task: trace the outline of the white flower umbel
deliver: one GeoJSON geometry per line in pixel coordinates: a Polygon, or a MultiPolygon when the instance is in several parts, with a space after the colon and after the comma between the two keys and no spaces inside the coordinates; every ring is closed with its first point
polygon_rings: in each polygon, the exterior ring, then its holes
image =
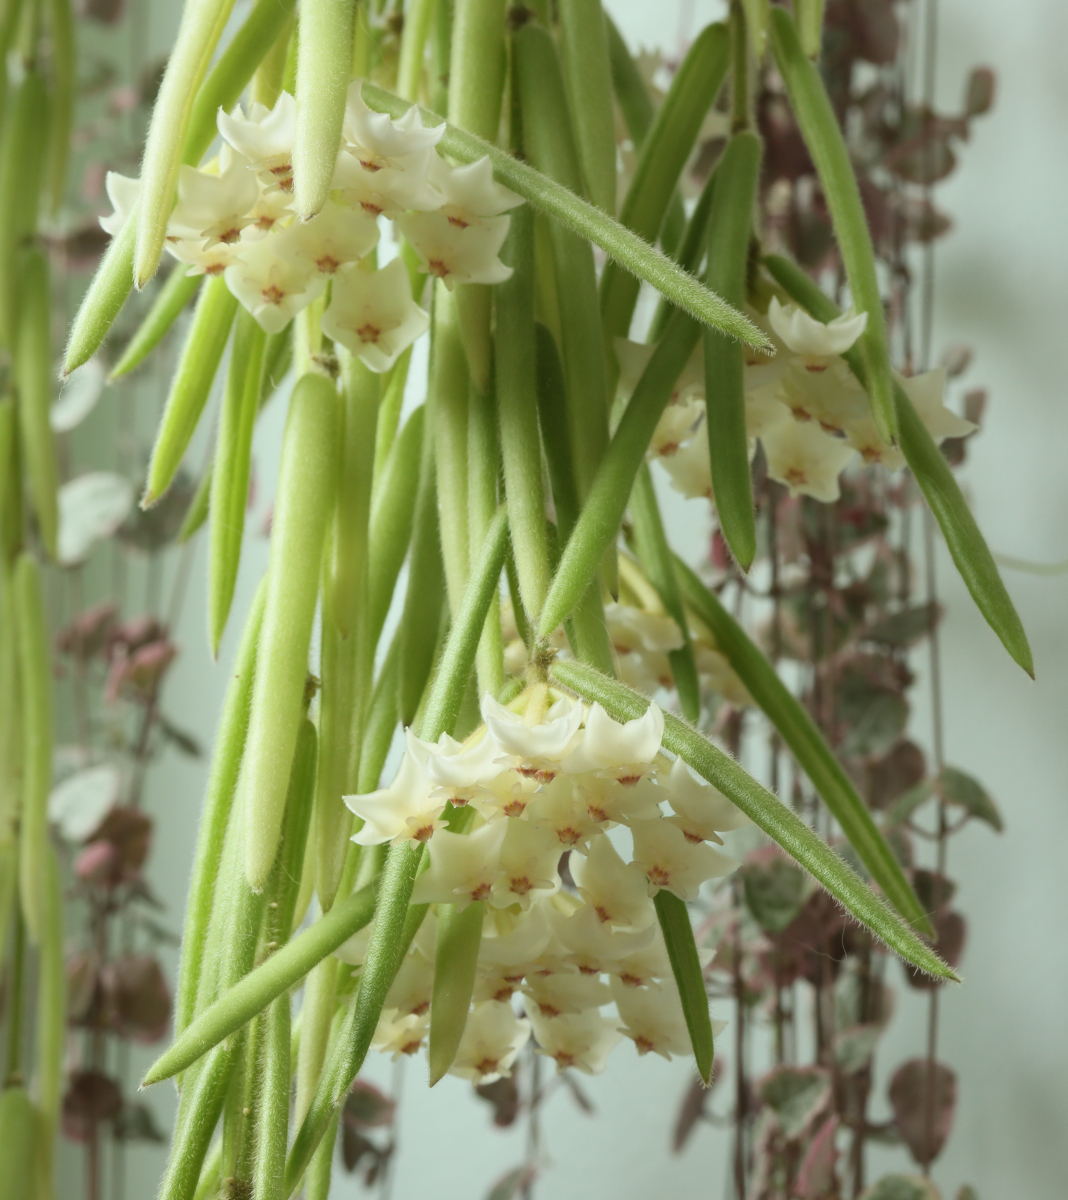
{"type": "Polygon", "coordinates": [[[512,269],[501,262],[498,256],[507,235],[510,221],[508,217],[494,217],[464,226],[455,225],[445,213],[440,212],[407,212],[396,218],[396,223],[419,257],[421,270],[442,282],[451,290],[456,283],[496,284],[511,278],[512,269]]]}
{"type": "Polygon", "coordinates": [[[227,287],[267,333],[279,333],[297,313],[313,301],[325,287],[325,279],[315,271],[289,257],[284,257],[277,252],[277,234],[244,246],[239,258],[225,269],[227,287]]]}
{"type": "Polygon", "coordinates": [[[346,806],[364,821],[363,828],[351,839],[359,845],[396,844],[409,840],[426,842],[444,823],[439,819],[446,805],[445,798],[432,796],[433,785],[413,756],[407,752],[403,757],[398,773],[389,787],[367,794],[343,796],[346,806]]]}
{"type": "Polygon", "coordinates": [[[669,984],[653,984],[638,988],[627,987],[620,979],[612,978],[611,989],[622,1023],[622,1032],[633,1040],[640,1056],[652,1052],[669,1059],[674,1055],[685,1056],[691,1053],[691,1046],[677,990],[669,984]]]}
{"type": "Polygon", "coordinates": [[[818,321],[795,304],[782,305],[776,297],[772,297],[768,312],[768,319],[774,331],[790,351],[803,357],[817,359],[840,355],[851,348],[867,327],[868,314],[848,312],[826,324],[818,321]]]}
{"type": "Polygon", "coordinates": [[[787,486],[791,495],[804,494],[825,502],[835,502],[840,494],[838,475],[857,453],[848,443],[826,433],[816,423],[791,420],[775,427],[762,437],[770,477],[787,486]]]}
{"type": "Polygon", "coordinates": [[[118,234],[129,212],[139,196],[141,184],[140,178],[127,177],[117,172],[109,171],[105,177],[105,187],[107,195],[113,207],[113,213],[99,218],[99,224],[104,231],[113,237],[118,234]]]}
{"type": "Polygon", "coordinates": [[[311,221],[292,225],[282,233],[277,249],[280,254],[294,259],[306,268],[327,276],[334,276],[342,266],[358,262],[374,249],[379,239],[379,229],[376,220],[363,214],[327,201],[322,210],[311,221]]]}
{"type": "Polygon", "coordinates": [[[604,1017],[595,1009],[553,1016],[543,1013],[535,1003],[528,1001],[528,1012],[538,1044],[538,1052],[554,1060],[559,1072],[573,1068],[590,1075],[602,1073],[609,1055],[622,1038],[617,1023],[604,1017]]]}
{"type": "Polygon", "coordinates": [[[205,250],[219,243],[232,245],[240,241],[244,230],[254,222],[251,212],[259,197],[259,189],[255,176],[249,172],[249,160],[238,154],[229,154],[226,168],[217,173],[199,170],[187,165],[180,166],[178,181],[178,200],[168,223],[168,235],[181,239],[203,239],[205,250]]]}
{"type": "Polygon", "coordinates": [[[501,877],[500,855],[506,829],[506,821],[498,820],[486,824],[470,834],[455,834],[446,829],[439,829],[434,835],[429,846],[430,866],[416,881],[411,903],[461,903],[491,899],[495,882],[501,877]]]}
{"type": "Polygon", "coordinates": [[[692,842],[678,826],[666,820],[635,823],[632,829],[634,841],[634,856],[632,865],[647,875],[652,892],[664,888],[684,900],[696,899],[705,880],[729,874],[739,866],[738,861],[715,850],[702,842],[692,842]]]}
{"type": "Polygon", "coordinates": [[[570,860],[571,873],[581,896],[592,908],[602,923],[613,926],[626,926],[638,931],[653,922],[655,914],[649,896],[648,882],[642,870],[623,861],[607,837],[602,836],[593,839],[586,857],[572,853],[570,860]]]}
{"type": "Polygon", "coordinates": [[[402,261],[397,257],[379,271],[368,272],[355,265],[339,270],[334,280],[330,303],[322,317],[322,331],[346,348],[372,371],[381,373],[389,369],[397,359],[428,327],[429,319],[426,313],[412,298],[407,272],[402,261]]]}
{"type": "Polygon", "coordinates": [[[217,118],[217,126],[222,137],[231,147],[251,163],[251,168],[268,190],[292,193],[292,155],[295,132],[295,99],[289,92],[282,92],[272,110],[256,102],[250,104],[247,117],[239,104],[229,114],[220,109],[217,118]]]}
{"type": "Polygon", "coordinates": [[[530,1022],[518,1019],[509,1003],[490,1000],[475,1005],[468,1018],[450,1073],[478,1084],[490,1083],[499,1078],[509,1076],[511,1067],[520,1051],[530,1038],[530,1022]]]}

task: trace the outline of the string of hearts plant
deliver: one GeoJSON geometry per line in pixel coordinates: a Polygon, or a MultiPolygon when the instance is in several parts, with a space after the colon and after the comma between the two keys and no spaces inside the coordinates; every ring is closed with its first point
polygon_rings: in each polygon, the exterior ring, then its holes
{"type": "MultiPolygon", "coordinates": [[[[267,570],[246,623],[216,740],[183,933],[174,1040],[143,1081],[178,1078],[181,1096],[161,1197],[327,1195],[340,1108],[371,1047],[411,1055],[426,1042],[431,1085],[450,1071],[484,1085],[504,1075],[530,1041],[561,1070],[600,1071],[623,1034],[642,1052],[692,1056],[702,1081],[712,1081],[715,1029],[687,902],[738,864],[718,849],[722,833],[752,823],[878,940],[931,978],[956,978],[932,947],[929,910],[813,719],[715,595],[672,555],[646,459],[670,446],[715,505],[722,543],[742,576],[758,556],[751,452],[758,442],[769,479],[828,504],[856,456],[912,471],[977,605],[1016,662],[1032,671],[1025,633],[937,442],[965,432],[933,378],[894,373],[873,249],[853,167],[818,69],[822,4],[738,5],[696,37],[657,112],[597,3],[581,0],[508,8],[502,0],[416,1],[404,8],[336,0],[258,0],[222,49],[231,3],[189,0],[156,101],[138,178],[109,177],[111,244],[72,324],[64,371],[73,373],[95,354],[133,289],[146,286],[165,255],[177,261],[112,374],[140,365],[190,303],[194,306],[148,468],[145,508],[167,496],[227,356],[213,459],[186,518],[186,533],[209,521],[208,630],[216,649],[230,613],[242,545],[253,430],[267,385],[288,356],[293,367],[267,570]],[[766,257],[754,219],[764,146],[753,118],[752,65],[771,53],[829,209],[851,307],[845,314],[794,262],[766,257]],[[815,789],[866,880],[814,828],[697,729],[714,695],[755,699],[815,789]],[[726,87],[727,139],[695,205],[683,206],[678,184],[706,119],[726,87]],[[643,346],[628,344],[643,283],[661,295],[643,346]],[[617,98],[637,153],[618,204],[617,98]],[[396,732],[403,728],[400,767],[384,788],[380,777],[396,732]],[[414,377],[412,346],[429,333],[426,381],[414,377]],[[396,630],[384,636],[405,560],[409,567],[396,630]],[[673,686],[681,718],[642,692],[673,686]],[[289,991],[305,981],[297,1027],[289,991]]],[[[55,468],[20,393],[17,413],[36,541],[16,540],[10,575],[21,657],[4,730],[24,729],[28,771],[13,842],[23,865],[18,909],[33,934],[49,876],[45,819],[48,664],[34,585],[38,560],[54,553],[55,468]]],[[[14,1086],[3,1100],[30,1121],[33,1101],[14,1086]]]]}

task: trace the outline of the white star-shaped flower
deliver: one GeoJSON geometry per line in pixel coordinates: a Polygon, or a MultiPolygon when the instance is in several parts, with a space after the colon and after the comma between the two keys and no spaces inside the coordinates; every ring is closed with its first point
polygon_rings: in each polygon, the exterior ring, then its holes
{"type": "Polygon", "coordinates": [[[509,1003],[490,1000],[475,1005],[468,1018],[450,1073],[478,1084],[490,1083],[499,1078],[510,1076],[510,1069],[520,1051],[530,1038],[530,1022],[516,1017],[509,1003]]]}
{"type": "Polygon", "coordinates": [[[868,313],[845,313],[826,324],[817,320],[795,304],[782,305],[776,297],[772,297],[768,312],[768,319],[775,332],[790,351],[807,358],[822,358],[840,355],[851,348],[867,327],[868,313]]]}
{"type": "Polygon", "coordinates": [[[411,903],[462,903],[491,899],[494,885],[501,876],[500,854],[506,830],[504,820],[495,820],[467,834],[456,834],[446,829],[437,829],[430,843],[430,867],[416,880],[411,903]]]}
{"type": "Polygon", "coordinates": [[[552,891],[559,885],[557,867],[561,854],[561,848],[554,834],[527,821],[515,818],[506,818],[506,830],[500,851],[500,875],[493,887],[492,903],[501,908],[517,903],[527,909],[537,892],[552,891]]]}
{"type": "Polygon", "coordinates": [[[427,178],[443,198],[442,210],[452,223],[462,227],[482,219],[495,217],[523,203],[523,198],[494,180],[492,166],[488,155],[471,163],[453,167],[437,154],[431,157],[427,178]]]}
{"type": "Polygon", "coordinates": [[[658,926],[653,921],[636,931],[615,929],[601,918],[595,908],[587,903],[579,903],[568,912],[556,904],[546,907],[548,921],[555,935],[567,950],[567,958],[585,975],[614,970],[612,964],[619,959],[639,953],[652,943],[657,934],[658,926]]]}
{"type": "Polygon", "coordinates": [[[503,766],[511,766],[540,782],[547,782],[559,772],[561,760],[573,750],[581,738],[580,728],[584,713],[582,702],[563,698],[555,703],[537,724],[528,724],[523,715],[510,711],[488,693],[482,699],[481,712],[487,729],[502,753],[499,763],[503,766]]]}
{"type": "Polygon", "coordinates": [[[407,272],[401,259],[396,258],[379,270],[370,273],[355,265],[340,269],[334,279],[330,303],[323,315],[321,323],[323,332],[346,348],[372,371],[382,373],[389,369],[404,351],[428,328],[429,319],[426,313],[412,298],[407,272]]]}
{"type": "Polygon", "coordinates": [[[334,276],[342,266],[359,262],[376,246],[379,238],[379,229],[376,221],[352,210],[327,201],[322,210],[310,221],[291,225],[281,235],[278,245],[278,252],[325,276],[334,276]]]}
{"type": "Polygon", "coordinates": [[[750,823],[745,814],[715,788],[706,782],[695,778],[683,760],[679,757],[673,765],[665,787],[667,798],[675,815],[666,819],[681,829],[687,840],[693,842],[712,841],[723,844],[717,833],[730,831],[750,823]]]}
{"type": "Polygon", "coordinates": [[[631,865],[646,875],[653,893],[663,887],[685,901],[696,899],[705,880],[729,874],[739,866],[738,861],[715,850],[703,842],[695,843],[689,840],[679,826],[666,820],[638,822],[632,826],[634,853],[631,865]]]}
{"type": "Polygon", "coordinates": [[[227,287],[267,333],[280,333],[295,315],[315,299],[325,286],[325,278],[301,263],[277,253],[277,234],[243,245],[239,255],[225,270],[227,287]]]}
{"type": "Polygon", "coordinates": [[[560,774],[555,777],[536,794],[526,808],[527,819],[537,826],[551,832],[557,841],[559,850],[584,847],[600,830],[599,824],[590,819],[582,794],[579,790],[576,777],[560,774]]]}
{"type": "Polygon", "coordinates": [[[505,216],[485,219],[476,224],[457,226],[446,214],[440,212],[408,212],[397,217],[396,223],[419,257],[421,270],[442,282],[451,290],[456,283],[496,284],[511,278],[512,268],[504,265],[498,257],[508,232],[510,219],[505,216]]]}
{"type": "Polygon", "coordinates": [[[179,169],[177,203],[168,222],[168,235],[183,239],[203,239],[206,250],[217,244],[234,245],[240,241],[244,230],[253,223],[251,212],[259,197],[259,188],[254,175],[249,172],[250,161],[238,154],[231,154],[224,169],[217,172],[203,171],[184,164],[179,169]]]}
{"type": "Polygon", "coordinates": [[[559,973],[545,976],[535,976],[527,981],[522,990],[524,995],[535,1001],[541,1014],[547,1017],[551,1017],[603,1007],[612,1002],[612,996],[607,986],[596,976],[591,975],[559,973]]]}
{"type": "Polygon", "coordinates": [[[383,1007],[371,1044],[373,1049],[391,1054],[393,1061],[397,1061],[402,1055],[410,1056],[418,1052],[429,1032],[429,1011],[418,1013],[403,1013],[395,1008],[383,1007]]]}
{"type": "Polygon", "coordinates": [[[218,129],[224,140],[236,151],[251,163],[251,168],[267,188],[273,190],[292,191],[292,155],[295,133],[295,99],[289,92],[282,92],[272,109],[268,110],[264,105],[254,102],[250,106],[247,117],[239,104],[229,114],[220,109],[217,118],[218,129]]]}
{"type": "Polygon", "coordinates": [[[624,863],[607,836],[599,836],[592,841],[585,857],[573,853],[570,858],[570,869],[580,894],[591,907],[601,922],[611,926],[627,926],[637,931],[652,923],[654,917],[646,876],[638,867],[624,863]]]}
{"type": "Polygon", "coordinates": [[[826,433],[814,422],[800,422],[795,420],[777,426],[762,436],[770,477],[787,486],[791,495],[804,494],[825,502],[836,502],[840,493],[838,476],[857,452],[847,443],[826,433]]]}
{"type": "Polygon", "coordinates": [[[712,492],[710,458],[706,432],[702,423],[694,435],[673,454],[658,459],[670,477],[673,489],[688,498],[711,498],[712,492]]]}
{"type": "Polygon", "coordinates": [[[621,783],[633,783],[650,773],[661,746],[664,727],[663,711],[653,702],[642,716],[626,722],[617,722],[610,717],[600,704],[595,702],[586,714],[584,734],[581,744],[564,762],[564,769],[575,774],[591,771],[608,772],[621,783]]]}
{"type": "Polygon", "coordinates": [[[397,774],[390,786],[368,794],[343,796],[345,805],[365,822],[363,828],[351,839],[359,845],[398,844],[407,840],[427,841],[444,825],[440,818],[446,803],[445,799],[432,796],[432,784],[413,757],[406,753],[403,757],[397,774]]]}
{"type": "Polygon", "coordinates": [[[528,1012],[538,1044],[538,1052],[555,1060],[559,1073],[572,1068],[591,1075],[601,1073],[604,1069],[608,1056],[622,1038],[616,1022],[604,1017],[595,1009],[553,1016],[544,1014],[534,1002],[528,1001],[528,1012]]]}
{"type": "Polygon", "coordinates": [[[633,1040],[640,1056],[654,1052],[669,1060],[673,1055],[685,1056],[691,1053],[691,1044],[674,980],[638,988],[628,987],[617,978],[612,978],[611,989],[622,1023],[622,1032],[633,1040]]]}

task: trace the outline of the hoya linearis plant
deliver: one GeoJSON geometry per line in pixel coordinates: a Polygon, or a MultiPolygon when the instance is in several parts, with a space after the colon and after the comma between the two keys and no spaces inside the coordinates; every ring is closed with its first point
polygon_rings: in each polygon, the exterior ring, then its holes
{"type": "Polygon", "coordinates": [[[725,541],[742,571],[756,554],[748,443],[758,437],[773,476],[823,500],[854,452],[906,460],[926,493],[976,602],[1013,657],[1030,671],[1028,644],[990,556],[935,445],[946,423],[941,398],[893,375],[860,195],[812,55],[819,46],[819,6],[740,6],[698,35],[654,119],[598,4],[508,9],[501,2],[415,3],[402,13],[333,0],[255,3],[227,46],[218,46],[231,6],[199,0],[187,6],[148,133],[140,180],[111,176],[113,240],[72,326],[65,370],[91,358],[132,289],[147,284],[165,253],[178,261],[114,371],[133,371],[191,302],[194,309],[152,453],[144,504],[166,495],[228,352],[214,456],[186,523],[209,522],[209,636],[216,647],[229,615],[242,539],[252,431],[268,378],[288,354],[294,368],[266,576],[247,624],[220,726],[188,904],[173,1044],[145,1079],[181,1078],[181,1099],[163,1195],[326,1192],[340,1104],[372,1045],[403,1054],[427,1041],[432,1082],[450,1070],[482,1082],[504,1073],[531,1036],[559,1067],[599,1070],[623,1031],[643,1051],[694,1055],[701,1078],[711,1078],[714,1030],[685,901],[734,864],[710,843],[744,820],[759,826],[868,929],[923,972],[951,974],[919,935],[931,932],[921,903],[818,729],[740,629],[711,629],[673,557],[644,460],[673,424],[695,474],[705,470],[725,541]],[[840,319],[803,290],[755,271],[753,216],[762,150],[750,113],[749,65],[768,40],[828,199],[854,306],[840,319]],[[881,897],[788,808],[695,729],[711,690],[744,689],[758,700],[827,805],[881,897]],[[827,443],[812,438],[774,391],[778,368],[797,363],[806,376],[833,381],[842,421],[827,443]],[[727,88],[730,139],[688,217],[676,189],[703,122],[727,88]],[[664,711],[617,676],[641,651],[655,683],[672,686],[685,720],[664,711]],[[641,150],[620,200],[613,126],[615,97],[641,150]],[[647,347],[626,347],[641,281],[663,297],[647,347]],[[423,402],[401,423],[413,342],[430,336],[428,379],[410,383],[423,402]],[[384,646],[385,619],[405,558],[409,568],[401,622],[384,646]],[[682,425],[687,372],[704,374],[705,410],[682,425]],[[396,729],[405,728],[402,764],[387,788],[379,778],[396,729]],[[288,990],[306,979],[295,1059],[288,990]],[[524,650],[505,659],[502,618],[510,616],[524,650]]]}

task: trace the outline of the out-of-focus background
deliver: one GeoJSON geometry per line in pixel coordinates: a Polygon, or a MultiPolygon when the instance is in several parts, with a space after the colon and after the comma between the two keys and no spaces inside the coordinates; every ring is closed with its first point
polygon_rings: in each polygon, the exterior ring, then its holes
{"type": "MultiPolygon", "coordinates": [[[[1001,807],[1007,827],[1001,836],[975,821],[952,844],[950,871],[960,884],[959,906],[971,922],[962,986],[944,991],[939,1053],[958,1073],[960,1093],[955,1130],[933,1176],[947,1197],[969,1182],[981,1200],[1061,1200],[1068,1175],[1068,1023],[1064,1020],[1068,967],[1061,916],[1068,908],[1068,620],[1068,578],[1007,571],[1007,579],[1034,646],[1038,680],[1029,682],[994,642],[939,545],[939,589],[947,611],[942,633],[946,756],[982,780],[1001,807]]],[[[1068,336],[1065,325],[1068,236],[1063,213],[1068,187],[1068,74],[1064,69],[1068,8],[1054,0],[942,0],[939,22],[939,108],[955,109],[971,65],[990,64],[999,78],[995,110],[976,122],[958,169],[936,194],[957,225],[938,245],[933,357],[953,341],[976,349],[966,383],[990,389],[989,413],[961,474],[993,549],[1040,563],[1068,558],[1068,336]]],[[[587,1117],[563,1094],[545,1109],[542,1135],[547,1164],[537,1191],[556,1200],[628,1200],[651,1196],[719,1198],[728,1182],[727,1132],[703,1125],[680,1157],[670,1153],[671,1128],[690,1070],[686,1063],[636,1057],[628,1043],[616,1050],[607,1075],[582,1082],[597,1112],[587,1117]]],[[[525,1129],[496,1130],[468,1084],[448,1077],[429,1092],[420,1059],[398,1070],[376,1059],[367,1074],[402,1097],[393,1200],[481,1200],[497,1177],[523,1160],[525,1129]]],[[[266,561],[267,542],[251,537],[242,564],[234,615],[216,664],[208,655],[203,604],[204,546],[197,548],[183,620],[175,635],[183,650],[168,685],[167,708],[209,747],[243,615],[266,561]]],[[[148,870],[173,928],[180,925],[207,764],[167,754],[152,771],[146,795],[158,829],[148,870]]],[[[606,0],[629,43],[675,55],[688,37],[726,8],[715,0],[606,0]]],[[[102,404],[80,446],[87,466],[132,420],[147,440],[159,400],[147,390],[142,412],[102,404]]],[[[926,1008],[920,994],[898,987],[899,1010],[884,1046],[888,1063],[924,1053],[926,1008]]],[[[282,405],[275,403],[257,430],[255,457],[262,488],[250,526],[255,531],[270,502],[281,430],[282,405]]],[[[666,493],[672,541],[695,561],[705,553],[706,505],[666,493]]],[[[169,0],[133,0],[146,61],[170,46],[179,6],[169,0]]],[[[128,1152],[130,1200],[154,1194],[164,1150],[138,1144],[128,1152]]],[[[80,1148],[63,1143],[61,1195],[80,1196],[80,1148]]],[[[165,1127],[173,1118],[174,1093],[164,1084],[147,1097],[165,1127]]],[[[911,736],[929,746],[930,716],[922,687],[911,736]]],[[[353,1178],[337,1174],[332,1196],[361,1194],[353,1178]]],[[[902,1154],[887,1151],[872,1167],[903,1168],[902,1154]]],[[[144,1067],[154,1054],[146,1048],[134,1060],[144,1067]]]]}

